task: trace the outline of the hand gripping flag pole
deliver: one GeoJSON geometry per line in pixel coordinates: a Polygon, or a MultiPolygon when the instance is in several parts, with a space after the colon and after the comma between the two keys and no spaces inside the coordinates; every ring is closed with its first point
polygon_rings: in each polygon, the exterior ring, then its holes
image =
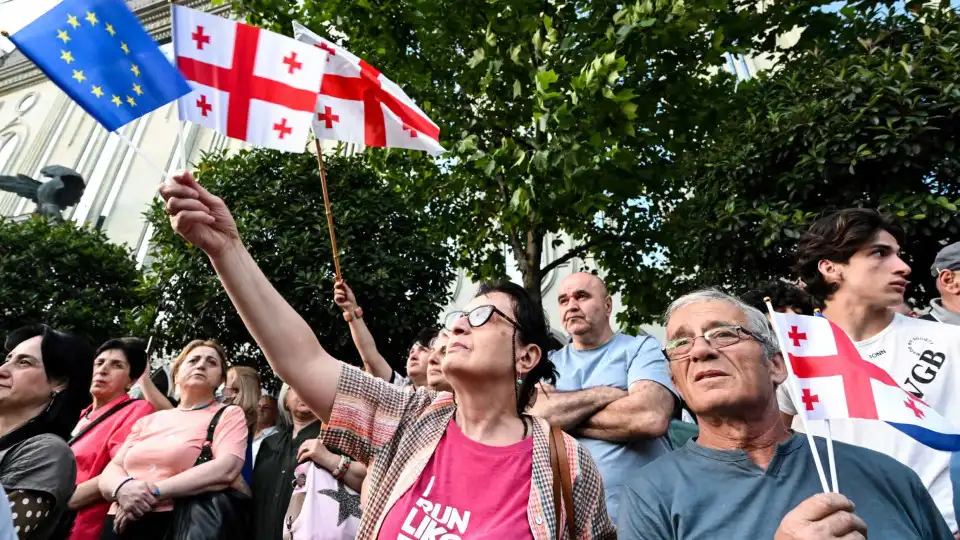
{"type": "MultiPolygon", "coordinates": [[[[787,368],[787,381],[792,399],[796,400],[800,393],[799,385],[793,369],[789,354],[779,337],[781,334],[778,327],[774,310],[769,296],[764,301],[768,309],[772,326],[777,337],[777,342],[787,368]]],[[[815,442],[807,426],[806,410],[798,404],[797,408],[809,444],[821,483],[823,491],[827,493],[831,492],[815,442]]],[[[831,457],[832,463],[832,440],[828,440],[828,453],[831,457]]],[[[836,488],[836,480],[835,465],[831,469],[834,481],[834,488],[836,488]]]]}

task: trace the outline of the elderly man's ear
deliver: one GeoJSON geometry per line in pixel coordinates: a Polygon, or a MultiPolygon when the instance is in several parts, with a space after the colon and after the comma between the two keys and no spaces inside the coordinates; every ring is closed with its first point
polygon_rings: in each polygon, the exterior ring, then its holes
{"type": "Polygon", "coordinates": [[[787,378],[788,371],[782,354],[778,352],[769,359],[770,364],[771,378],[773,382],[777,385],[783,384],[787,378]]]}

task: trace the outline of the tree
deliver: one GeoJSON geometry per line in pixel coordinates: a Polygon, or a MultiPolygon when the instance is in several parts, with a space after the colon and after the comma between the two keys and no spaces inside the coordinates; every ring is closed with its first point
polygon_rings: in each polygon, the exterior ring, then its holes
{"type": "Polygon", "coordinates": [[[591,253],[600,260],[617,251],[628,257],[609,264],[624,279],[635,270],[643,253],[654,249],[659,217],[655,208],[638,202],[666,197],[666,173],[677,154],[695,152],[712,131],[734,88],[734,78],[721,69],[725,53],[777,51],[777,37],[797,25],[811,27],[795,48],[799,50],[837,17],[816,10],[828,1],[786,0],[764,13],[759,1],[666,0],[534,2],[527,0],[413,0],[393,3],[374,0],[235,0],[232,6],[252,23],[289,35],[293,19],[331,37],[344,36],[344,45],[403,86],[441,127],[442,140],[452,152],[438,163],[410,152],[401,160],[376,151],[374,156],[408,172],[398,179],[405,192],[431,209],[440,231],[455,241],[457,262],[478,279],[505,275],[503,245],[514,252],[527,290],[539,301],[541,280],[554,266],[591,253]],[[542,260],[545,239],[564,231],[577,241],[552,263],[542,260]]]}
{"type": "Polygon", "coordinates": [[[86,337],[94,348],[109,338],[124,336],[128,322],[140,308],[142,300],[137,291],[139,272],[135,259],[127,247],[110,243],[101,231],[78,227],[71,222],[55,224],[35,215],[23,222],[0,218],[0,334],[6,336],[10,331],[28,324],[45,323],[55,327],[74,331],[86,337]]]}
{"type": "MultiPolygon", "coordinates": [[[[453,275],[447,251],[433,235],[422,209],[408,207],[389,182],[371,170],[366,155],[347,156],[337,155],[325,159],[343,276],[354,290],[382,355],[400,369],[414,335],[424,326],[435,324],[446,300],[453,275]]],[[[334,268],[322,193],[315,155],[256,150],[206,156],[199,166],[198,181],[224,199],[236,219],[244,243],[277,290],[312,327],[323,344],[336,358],[359,363],[346,322],[333,302],[334,268]]],[[[215,338],[225,346],[233,362],[259,366],[263,380],[276,382],[203,253],[188,245],[172,231],[161,203],[156,203],[147,217],[156,230],[152,243],[154,260],[143,287],[153,309],[139,320],[163,354],[175,354],[191,339],[215,338]]]]}
{"type": "Polygon", "coordinates": [[[852,206],[874,207],[898,217],[908,232],[904,255],[914,270],[912,297],[921,306],[935,293],[928,270],[937,251],[960,234],[960,157],[956,151],[960,143],[960,23],[954,10],[926,9],[917,13],[889,11],[860,13],[848,8],[840,14],[845,23],[840,34],[819,42],[817,50],[783,62],[778,70],[741,85],[713,140],[702,153],[686,155],[678,167],[678,185],[685,187],[661,230],[665,256],[658,268],[650,267],[644,277],[659,293],[630,314],[634,322],[661,311],[669,300],[702,285],[717,285],[741,292],[758,281],[790,276],[797,239],[821,213],[852,206]]]}

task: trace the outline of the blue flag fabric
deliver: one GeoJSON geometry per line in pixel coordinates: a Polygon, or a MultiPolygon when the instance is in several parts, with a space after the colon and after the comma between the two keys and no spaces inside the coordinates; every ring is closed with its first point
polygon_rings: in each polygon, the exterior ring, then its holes
{"type": "Polygon", "coordinates": [[[190,92],[191,88],[177,69],[167,60],[154,41],[122,0],[66,0],[8,38],[59,87],[109,131],[114,131],[126,124],[190,92]]]}

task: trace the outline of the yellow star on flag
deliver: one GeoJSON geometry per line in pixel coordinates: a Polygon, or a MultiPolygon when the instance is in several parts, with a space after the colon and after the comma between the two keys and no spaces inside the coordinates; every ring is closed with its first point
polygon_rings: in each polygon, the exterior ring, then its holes
{"type": "Polygon", "coordinates": [[[131,70],[134,74],[136,77],[140,76],[140,72],[139,68],[136,64],[132,64],[131,70]]]}
{"type": "Polygon", "coordinates": [[[122,106],[122,102],[121,98],[116,95],[113,95],[111,101],[118,107],[122,106]]]}
{"type": "Polygon", "coordinates": [[[98,98],[103,97],[104,93],[101,88],[101,87],[94,85],[92,88],[92,93],[98,98]]]}
{"type": "Polygon", "coordinates": [[[80,26],[80,24],[76,16],[70,15],[68,13],[68,21],[67,19],[68,24],[72,26],[75,29],[80,26]]]}
{"type": "Polygon", "coordinates": [[[141,86],[137,84],[133,84],[133,91],[139,96],[143,94],[143,92],[141,86]]]}
{"type": "Polygon", "coordinates": [[[130,50],[129,49],[129,48],[125,42],[121,42],[121,48],[124,52],[125,54],[129,55],[130,50]]]}
{"type": "Polygon", "coordinates": [[[131,107],[135,107],[136,106],[136,102],[135,101],[132,97],[128,96],[127,96],[126,100],[128,104],[130,104],[131,107]]]}
{"type": "Polygon", "coordinates": [[[66,31],[58,29],[57,36],[58,38],[62,40],[64,44],[65,44],[70,41],[70,37],[68,35],[66,31]]]}
{"type": "Polygon", "coordinates": [[[107,23],[105,27],[106,31],[112,36],[115,36],[116,32],[113,27],[111,23],[107,23]]]}
{"type": "Polygon", "coordinates": [[[86,78],[83,73],[83,71],[73,70],[73,73],[72,78],[76,79],[78,82],[82,83],[86,78]]]}
{"type": "Polygon", "coordinates": [[[90,22],[92,26],[95,26],[99,21],[95,14],[96,13],[90,12],[88,11],[85,18],[88,22],[90,22]]]}
{"type": "Polygon", "coordinates": [[[61,54],[60,58],[66,62],[68,64],[72,63],[72,62],[76,60],[73,58],[71,51],[61,50],[61,54]]]}

